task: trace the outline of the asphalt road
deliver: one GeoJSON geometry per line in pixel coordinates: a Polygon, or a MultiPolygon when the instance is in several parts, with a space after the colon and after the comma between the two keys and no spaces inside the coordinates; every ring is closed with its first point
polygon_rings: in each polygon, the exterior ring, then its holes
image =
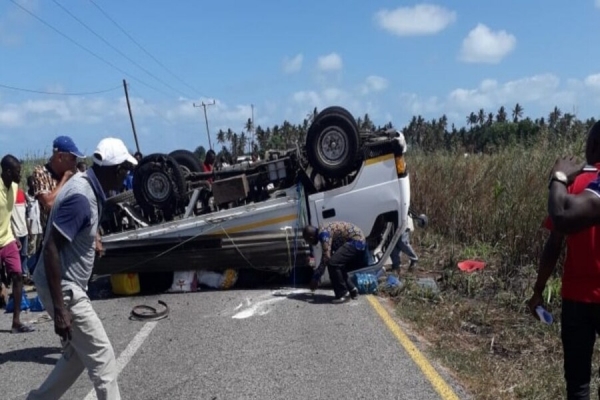
{"type": "MultiPolygon", "coordinates": [[[[442,398],[372,306],[366,297],[341,305],[330,304],[331,290],[318,290],[313,296],[305,289],[284,288],[280,289],[215,291],[95,300],[93,304],[111,339],[121,367],[119,382],[123,399],[344,399],[348,398],[375,399],[412,399],[425,400],[442,398]],[[138,304],[156,305],[158,299],[165,300],[172,310],[168,318],[157,322],[130,321],[128,317],[132,307],[138,304]]],[[[0,399],[24,399],[28,391],[39,386],[60,356],[59,341],[50,322],[36,323],[37,333],[15,335],[9,333],[11,314],[0,314],[0,399]]],[[[85,372],[66,395],[65,399],[94,399],[92,384],[85,372]]],[[[24,321],[36,321],[43,313],[23,313],[24,321]]]]}

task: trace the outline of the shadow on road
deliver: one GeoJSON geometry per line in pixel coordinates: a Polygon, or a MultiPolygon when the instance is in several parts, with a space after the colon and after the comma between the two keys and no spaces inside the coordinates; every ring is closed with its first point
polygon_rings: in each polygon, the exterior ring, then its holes
{"type": "Polygon", "coordinates": [[[35,347],[33,348],[28,348],[11,351],[0,354],[0,365],[10,362],[30,362],[40,364],[55,365],[58,359],[47,356],[54,355],[60,355],[62,350],[58,347],[35,347]]]}
{"type": "Polygon", "coordinates": [[[302,301],[307,303],[314,304],[322,304],[331,303],[334,298],[335,297],[322,294],[312,293],[306,292],[308,293],[292,293],[287,295],[287,298],[294,300],[302,301]]]}

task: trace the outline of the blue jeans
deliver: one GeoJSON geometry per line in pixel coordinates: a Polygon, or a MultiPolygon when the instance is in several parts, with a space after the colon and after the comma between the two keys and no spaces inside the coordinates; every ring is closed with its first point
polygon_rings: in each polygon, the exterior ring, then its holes
{"type": "Polygon", "coordinates": [[[411,263],[418,261],[418,257],[410,244],[410,231],[406,229],[400,238],[391,253],[390,256],[392,263],[392,269],[399,269],[400,265],[400,253],[401,251],[407,255],[411,261],[411,263]]]}

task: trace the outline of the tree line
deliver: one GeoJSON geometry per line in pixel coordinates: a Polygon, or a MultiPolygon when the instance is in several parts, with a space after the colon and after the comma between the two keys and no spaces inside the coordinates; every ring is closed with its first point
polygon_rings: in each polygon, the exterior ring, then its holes
{"type": "MultiPolygon", "coordinates": [[[[404,133],[409,146],[428,153],[442,150],[454,152],[491,153],[501,148],[517,144],[531,146],[542,138],[550,140],[557,139],[574,139],[585,134],[596,121],[595,117],[584,120],[578,119],[575,114],[563,112],[556,106],[545,116],[533,119],[524,116],[524,107],[518,103],[511,110],[502,105],[498,110],[490,111],[482,108],[466,115],[465,126],[457,128],[454,123],[450,124],[446,115],[428,120],[420,115],[414,116],[405,127],[395,126],[404,133]]],[[[308,129],[313,119],[319,112],[315,107],[312,112],[306,116],[300,124],[293,124],[286,120],[281,125],[277,124],[271,127],[253,126],[252,120],[248,119],[242,130],[237,132],[230,129],[218,131],[216,137],[217,145],[215,149],[218,160],[222,158],[231,164],[240,155],[255,154],[262,157],[268,149],[281,150],[292,148],[298,143],[304,143],[308,129]]],[[[355,117],[360,131],[371,131],[393,127],[391,122],[377,126],[366,113],[363,117],[355,117]]],[[[200,145],[195,151],[199,158],[204,159],[206,149],[200,145]]]]}

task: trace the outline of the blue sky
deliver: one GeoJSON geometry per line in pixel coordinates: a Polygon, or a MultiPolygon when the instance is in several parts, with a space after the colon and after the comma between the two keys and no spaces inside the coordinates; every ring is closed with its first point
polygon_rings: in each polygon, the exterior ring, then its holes
{"type": "Polygon", "coordinates": [[[445,1],[441,2],[373,1],[351,2],[336,0],[274,1],[235,1],[38,0],[1,0],[0,5],[0,85],[47,92],[83,93],[114,89],[104,93],[71,96],[31,93],[0,88],[0,147],[18,156],[48,154],[53,138],[64,133],[73,137],[83,151],[90,154],[99,140],[106,135],[122,137],[131,149],[135,149],[121,81],[127,79],[142,153],[208,146],[202,108],[193,108],[193,103],[216,101],[207,111],[214,146],[217,129],[242,130],[254,104],[255,124],[269,127],[286,119],[298,124],[311,109],[341,104],[359,116],[367,112],[378,125],[389,121],[402,128],[415,113],[430,118],[445,114],[460,127],[468,113],[482,108],[495,112],[502,104],[511,109],[518,101],[530,117],[546,116],[555,105],[582,118],[600,117],[600,53],[593,44],[600,34],[600,0],[561,1],[545,0],[486,2],[445,1]],[[149,56],[115,26],[102,11],[124,28],[153,58],[149,56]],[[67,36],[68,40],[14,4],[22,6],[67,36]],[[103,41],[70,16],[69,12],[92,29],[103,41]],[[101,60],[71,41],[95,53],[101,60]]]}

